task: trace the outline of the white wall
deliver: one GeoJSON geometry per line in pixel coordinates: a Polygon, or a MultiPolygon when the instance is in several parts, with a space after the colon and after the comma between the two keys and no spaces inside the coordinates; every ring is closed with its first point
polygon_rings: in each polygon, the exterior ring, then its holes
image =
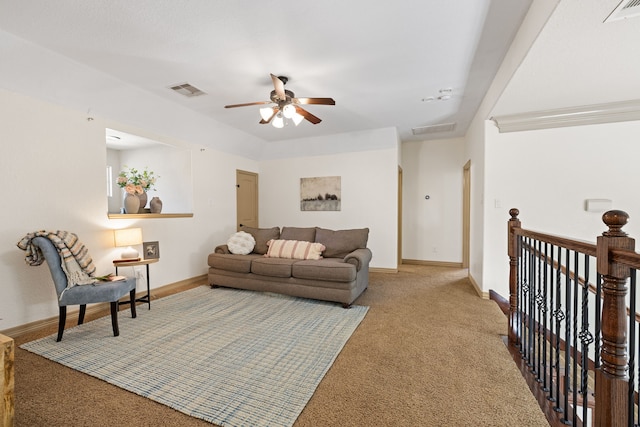
{"type": "Polygon", "coordinates": [[[402,253],[404,259],[462,263],[462,205],[463,167],[465,163],[463,139],[449,139],[418,142],[406,142],[402,144],[403,190],[403,244],[402,253]],[[427,194],[429,199],[424,199],[427,194]]]}
{"type": "Polygon", "coordinates": [[[485,177],[494,171],[485,167],[485,142],[487,130],[487,121],[491,116],[492,111],[513,75],[517,70],[560,0],[535,0],[531,5],[523,22],[492,83],[465,136],[465,158],[470,161],[471,189],[470,247],[469,276],[481,289],[491,289],[483,285],[485,274],[484,270],[487,260],[485,252],[486,239],[493,241],[495,237],[488,237],[485,227],[485,211],[489,208],[485,202],[485,177]]]}
{"type": "Polygon", "coordinates": [[[2,137],[0,163],[0,179],[4,184],[3,191],[4,207],[0,212],[0,274],[3,278],[0,294],[0,331],[41,319],[57,316],[56,298],[47,266],[33,267],[25,265],[24,254],[15,244],[27,233],[38,230],[67,230],[75,232],[89,249],[99,273],[113,272],[112,259],[119,257],[119,250],[113,247],[112,229],[133,226],[142,227],[144,241],[160,241],[160,262],[151,267],[151,288],[157,287],[207,273],[206,255],[235,229],[235,170],[240,169],[258,171],[258,162],[210,149],[192,148],[193,188],[193,218],[126,220],[109,220],[107,216],[107,200],[105,196],[105,166],[106,162],[105,127],[114,127],[114,123],[95,117],[93,121],[86,121],[86,112],[72,110],[13,93],[0,90],[0,133],[2,137]]]}
{"type": "Polygon", "coordinates": [[[13,92],[20,93],[83,112],[88,116],[94,116],[113,121],[112,128],[137,134],[133,128],[142,129],[154,133],[148,138],[164,137],[212,148],[256,160],[261,157],[262,142],[259,138],[226,125],[155,95],[123,82],[98,70],[87,67],[58,54],[0,30],[0,55],[2,62],[0,69],[0,87],[13,92]],[[93,85],[99,84],[105,90],[98,96],[90,96],[82,89],[89,81],[93,85]]]}
{"type": "Polygon", "coordinates": [[[368,246],[373,252],[371,267],[397,269],[397,171],[398,163],[395,133],[381,130],[344,135],[335,135],[327,139],[328,142],[344,139],[361,142],[377,138],[385,139],[390,148],[328,155],[299,157],[292,159],[277,159],[262,161],[260,167],[260,227],[283,226],[295,226],[302,227],[317,226],[331,229],[370,228],[368,246]],[[342,197],[341,211],[324,211],[320,212],[300,211],[300,177],[341,176],[342,197]]]}
{"type": "Polygon", "coordinates": [[[486,167],[491,173],[486,175],[486,188],[487,208],[485,212],[485,275],[483,281],[483,290],[494,289],[504,297],[508,297],[508,262],[506,244],[506,230],[510,207],[519,208],[523,228],[535,230],[595,243],[596,237],[607,229],[601,218],[603,212],[586,212],[584,208],[585,199],[612,199],[612,208],[626,211],[631,217],[624,229],[631,237],[640,238],[640,198],[640,168],[636,165],[640,154],[638,139],[640,132],[640,121],[499,134],[496,127],[487,128],[486,167]],[[500,200],[502,208],[493,208],[493,200],[500,200]]]}

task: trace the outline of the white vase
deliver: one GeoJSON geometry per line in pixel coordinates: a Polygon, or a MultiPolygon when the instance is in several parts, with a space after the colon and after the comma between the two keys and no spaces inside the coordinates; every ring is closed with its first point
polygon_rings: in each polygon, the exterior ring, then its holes
{"type": "Polygon", "coordinates": [[[139,197],[133,194],[127,193],[126,192],[123,203],[124,205],[124,210],[126,214],[133,214],[138,213],[140,206],[140,201],[139,197]]]}

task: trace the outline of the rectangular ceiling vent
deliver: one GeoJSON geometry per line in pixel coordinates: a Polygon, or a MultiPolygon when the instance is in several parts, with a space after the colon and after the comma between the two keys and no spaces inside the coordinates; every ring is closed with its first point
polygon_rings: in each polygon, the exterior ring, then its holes
{"type": "Polygon", "coordinates": [[[443,123],[441,124],[433,125],[420,127],[412,128],[413,135],[431,134],[434,133],[450,132],[454,131],[457,123],[443,123]]]}
{"type": "Polygon", "coordinates": [[[614,10],[610,14],[603,22],[609,22],[624,19],[640,16],[640,0],[622,0],[614,10]]]}
{"type": "Polygon", "coordinates": [[[187,97],[193,97],[202,95],[206,94],[206,93],[192,85],[188,83],[181,83],[183,84],[174,85],[169,88],[187,97]]]}

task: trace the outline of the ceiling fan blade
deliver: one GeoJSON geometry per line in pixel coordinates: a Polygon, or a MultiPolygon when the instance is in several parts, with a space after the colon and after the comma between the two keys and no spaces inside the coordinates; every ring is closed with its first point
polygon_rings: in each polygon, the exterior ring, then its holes
{"type": "Polygon", "coordinates": [[[335,101],[331,98],[296,98],[298,104],[309,104],[328,105],[335,105],[335,101]]]}
{"type": "Polygon", "coordinates": [[[270,123],[270,122],[277,113],[278,112],[278,108],[276,107],[272,107],[273,114],[270,116],[268,120],[261,119],[259,123],[260,124],[266,124],[270,123]]]}
{"type": "Polygon", "coordinates": [[[286,97],[284,86],[284,82],[279,79],[278,77],[273,74],[270,74],[274,85],[274,87],[276,94],[281,101],[285,101],[286,97]]]}
{"type": "Polygon", "coordinates": [[[295,106],[296,110],[296,112],[302,116],[307,120],[313,124],[317,124],[321,122],[321,119],[310,113],[302,108],[298,106],[295,106]]]}
{"type": "Polygon", "coordinates": [[[261,101],[259,102],[255,102],[238,104],[226,105],[225,108],[232,108],[248,106],[257,105],[269,104],[273,102],[269,101],[261,101]]]}

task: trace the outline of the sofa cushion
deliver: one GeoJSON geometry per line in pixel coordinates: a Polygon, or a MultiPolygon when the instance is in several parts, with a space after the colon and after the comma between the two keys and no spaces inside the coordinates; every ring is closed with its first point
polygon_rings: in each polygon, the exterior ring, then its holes
{"type": "Polygon", "coordinates": [[[353,251],[360,248],[366,248],[369,230],[368,228],[343,230],[334,231],[329,229],[317,228],[315,241],[321,243],[325,246],[325,250],[323,256],[327,258],[342,258],[353,251]]]}
{"type": "Polygon", "coordinates": [[[208,255],[208,265],[211,267],[223,270],[231,271],[239,273],[251,273],[251,262],[256,259],[262,258],[262,256],[257,254],[250,254],[245,256],[241,256],[232,254],[225,254],[213,253],[208,255]]]}
{"type": "Polygon", "coordinates": [[[300,228],[302,227],[283,227],[279,238],[275,239],[288,240],[295,240],[300,241],[315,242],[316,228],[314,227],[300,228]]]}
{"type": "Polygon", "coordinates": [[[267,258],[261,257],[253,261],[251,265],[251,272],[258,275],[276,277],[288,278],[291,277],[292,265],[297,261],[292,259],[274,258],[267,258]]]}
{"type": "Polygon", "coordinates": [[[228,248],[231,253],[234,254],[246,255],[252,252],[256,242],[253,236],[249,233],[242,231],[233,234],[229,239],[227,243],[228,248]]]}
{"type": "Polygon", "coordinates": [[[264,256],[274,258],[283,258],[307,260],[309,259],[316,260],[322,258],[322,253],[325,248],[321,243],[314,243],[306,241],[288,240],[272,240],[267,243],[269,248],[266,255],[264,256]]]}
{"type": "Polygon", "coordinates": [[[325,259],[321,260],[317,260],[299,261],[293,264],[291,273],[293,277],[301,279],[306,279],[339,282],[350,282],[356,280],[357,273],[356,268],[353,264],[347,263],[340,260],[325,259]]]}
{"type": "Polygon", "coordinates": [[[254,248],[253,253],[264,255],[268,251],[267,242],[272,239],[278,239],[280,236],[280,231],[279,227],[265,228],[257,228],[242,226],[241,231],[247,232],[253,236],[256,243],[254,248]]]}

